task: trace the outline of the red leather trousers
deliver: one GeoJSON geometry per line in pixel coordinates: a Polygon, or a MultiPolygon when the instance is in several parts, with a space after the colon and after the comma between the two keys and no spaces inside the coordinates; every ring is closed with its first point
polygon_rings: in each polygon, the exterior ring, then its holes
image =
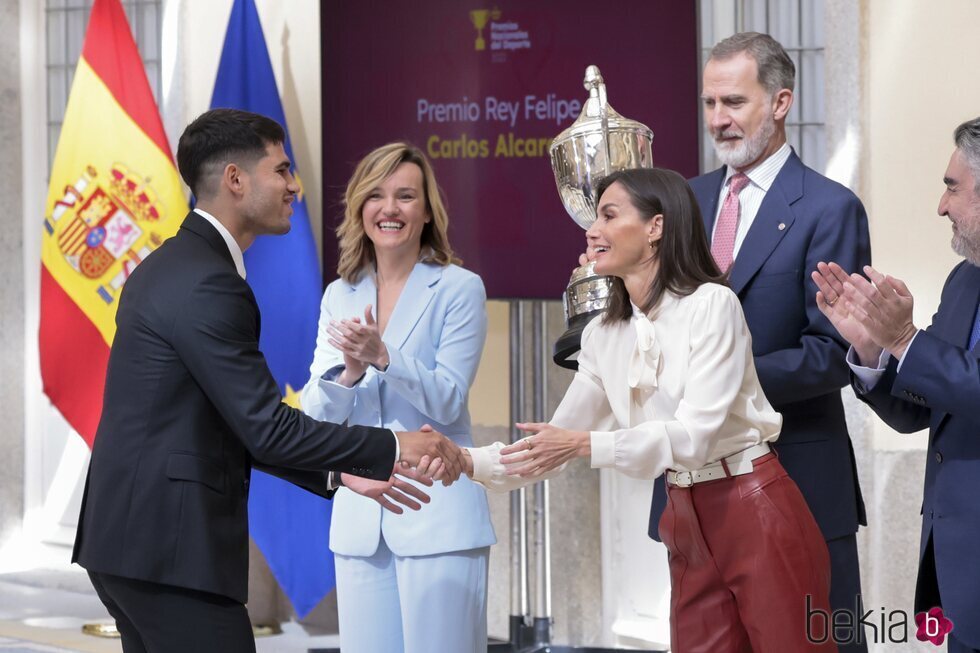
{"type": "Polygon", "coordinates": [[[668,486],[668,503],[658,527],[668,551],[671,580],[671,653],[826,653],[838,651],[832,640],[816,645],[807,638],[807,610],[822,610],[829,614],[830,562],[825,541],[803,497],[772,452],[754,460],[753,472],[684,487],[668,486]]]}

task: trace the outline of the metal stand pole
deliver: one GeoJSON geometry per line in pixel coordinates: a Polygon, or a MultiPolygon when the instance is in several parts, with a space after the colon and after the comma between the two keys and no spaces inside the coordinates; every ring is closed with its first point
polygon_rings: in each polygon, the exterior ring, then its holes
{"type": "MultiPolygon", "coordinates": [[[[531,642],[528,599],[528,575],[525,488],[510,493],[511,600],[509,624],[510,643],[521,648],[531,642]]],[[[524,308],[522,300],[512,300],[510,306],[510,441],[515,443],[522,435],[515,425],[523,420],[525,390],[524,321],[524,308]]]]}
{"type": "MultiPolygon", "coordinates": [[[[533,485],[533,496],[535,571],[534,616],[533,622],[534,636],[534,644],[538,646],[550,644],[552,619],[551,608],[551,592],[548,487],[548,481],[543,481],[533,485]]],[[[532,309],[532,340],[534,373],[533,382],[533,418],[535,422],[543,422],[547,420],[546,409],[547,366],[544,352],[547,328],[543,301],[535,300],[532,309]]]]}

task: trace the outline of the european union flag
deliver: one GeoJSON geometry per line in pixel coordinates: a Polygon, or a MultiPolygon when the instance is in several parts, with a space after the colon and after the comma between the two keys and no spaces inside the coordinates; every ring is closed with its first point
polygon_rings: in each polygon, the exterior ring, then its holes
{"type": "MultiPolygon", "coordinates": [[[[292,228],[286,236],[260,236],[244,254],[248,282],[256,297],[262,316],[260,346],[288,404],[298,400],[298,393],[306,382],[315,346],[321,288],[318,260],[303,193],[293,204],[292,228]]],[[[331,503],[263,472],[253,471],[249,502],[250,532],[301,619],[335,586],[334,562],[328,544],[331,503]]],[[[284,114],[259,17],[253,0],[234,0],[210,107],[236,108],[267,115],[286,127],[284,114]]],[[[285,152],[295,164],[287,128],[285,152]]]]}

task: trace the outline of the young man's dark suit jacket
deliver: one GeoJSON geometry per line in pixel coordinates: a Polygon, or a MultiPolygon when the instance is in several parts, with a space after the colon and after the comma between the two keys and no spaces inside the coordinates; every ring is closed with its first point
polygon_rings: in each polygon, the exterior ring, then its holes
{"type": "Polygon", "coordinates": [[[920,331],[907,351],[899,373],[896,358],[891,359],[883,376],[867,395],[858,393],[887,424],[899,432],[910,433],[929,427],[930,434],[924,488],[919,574],[915,600],[915,611],[920,612],[939,605],[934,589],[937,583],[944,613],[954,624],[953,637],[974,649],[980,649],[980,560],[976,552],[980,531],[980,417],[980,344],[967,349],[980,297],[980,268],[964,261],[953,270],[946,281],[938,310],[926,332],[920,331]],[[934,565],[924,556],[931,536],[934,550],[934,565]]]}
{"type": "Polygon", "coordinates": [[[224,239],[204,218],[192,211],[176,234],[138,266],[124,287],[116,318],[117,329],[108,364],[103,410],[92,453],[72,560],[91,571],[214,593],[245,603],[247,596],[248,541],[247,502],[251,467],[258,467],[328,497],[326,470],[342,471],[376,479],[388,479],[394,463],[396,446],[391,431],[361,426],[348,427],[318,422],[285,405],[259,349],[259,312],[252,291],[238,273],[224,239]]]}
{"type": "MultiPolygon", "coordinates": [[[[852,271],[870,263],[870,244],[866,212],[858,198],[850,190],[803,165],[795,153],[791,153],[764,199],[731,268],[730,285],[740,299],[751,336],[757,371],[764,391],[774,408],[783,415],[782,431],[775,448],[784,467],[801,490],[827,541],[857,533],[858,525],[867,523],[839,390],[848,384],[849,371],[845,361],[847,345],[815,305],[816,288],[809,275],[819,261],[835,261],[852,271]]],[[[689,180],[701,210],[709,241],[711,236],[726,168],[689,180]]],[[[649,530],[650,536],[658,540],[658,522],[667,498],[662,477],[656,481],[649,530]]],[[[853,572],[857,581],[857,560],[853,560],[853,572]]],[[[855,597],[850,593],[850,608],[855,597]]]]}

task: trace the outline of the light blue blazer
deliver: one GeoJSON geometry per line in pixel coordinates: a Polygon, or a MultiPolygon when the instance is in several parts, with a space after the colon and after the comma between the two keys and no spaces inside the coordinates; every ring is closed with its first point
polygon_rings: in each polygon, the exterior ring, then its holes
{"type": "MultiPolygon", "coordinates": [[[[381,338],[387,346],[390,364],[384,373],[371,366],[356,387],[348,388],[333,382],[343,368],[343,355],[329,344],[327,326],[331,320],[363,316],[366,305],[377,306],[377,290],[372,272],[364,273],[353,285],[339,278],[328,286],[322,299],[316,351],[309,380],[301,394],[302,409],[313,418],[334,422],[385,427],[395,430],[417,430],[427,422],[461,446],[472,446],[471,424],[467,406],[469,390],[477,370],[487,331],[485,288],[479,276],[456,265],[444,266],[419,262],[414,266],[381,338]]],[[[439,483],[425,489],[432,500],[420,510],[397,515],[382,509],[378,503],[342,488],[335,496],[329,544],[334,553],[351,556],[370,556],[376,552],[381,532],[390,551],[399,556],[422,556],[489,546],[495,542],[485,491],[464,476],[448,488],[439,483]]]]}

